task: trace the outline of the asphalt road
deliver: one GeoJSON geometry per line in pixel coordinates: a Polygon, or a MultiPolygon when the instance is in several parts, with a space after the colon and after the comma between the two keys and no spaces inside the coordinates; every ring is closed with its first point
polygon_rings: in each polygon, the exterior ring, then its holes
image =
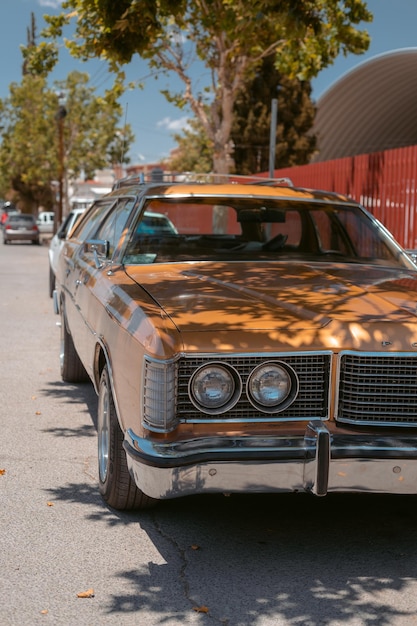
{"type": "Polygon", "coordinates": [[[96,395],[89,384],[75,386],[61,382],[59,370],[59,332],[48,291],[47,246],[5,245],[0,240],[0,625],[98,626],[102,624],[151,626],[214,625],[232,626],[327,625],[417,625],[417,497],[337,495],[320,499],[304,494],[193,497],[162,503],[154,511],[126,515],[107,508],[98,494],[96,460],[96,395]],[[81,598],[77,595],[93,589],[93,597],[81,598]]]}

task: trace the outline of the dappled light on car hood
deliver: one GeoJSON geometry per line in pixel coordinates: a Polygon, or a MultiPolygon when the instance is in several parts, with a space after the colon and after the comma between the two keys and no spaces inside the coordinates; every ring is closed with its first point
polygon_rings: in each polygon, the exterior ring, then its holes
{"type": "Polygon", "coordinates": [[[410,271],[373,266],[319,263],[314,264],[246,263],[206,263],[202,262],[177,265],[131,266],[125,268],[130,277],[143,287],[171,319],[180,332],[185,349],[195,348],[224,351],[237,349],[248,350],[259,348],[266,350],[287,349],[357,349],[380,350],[383,344],[389,349],[408,350],[417,340],[415,325],[417,313],[417,275],[410,271]]]}

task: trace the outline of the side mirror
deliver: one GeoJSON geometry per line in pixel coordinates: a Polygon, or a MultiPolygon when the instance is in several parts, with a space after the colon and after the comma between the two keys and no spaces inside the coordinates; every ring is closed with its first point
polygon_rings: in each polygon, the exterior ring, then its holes
{"type": "Polygon", "coordinates": [[[110,245],[108,240],[88,240],[84,242],[83,249],[85,253],[89,253],[94,255],[95,264],[98,269],[102,267],[109,256],[110,245]]]}

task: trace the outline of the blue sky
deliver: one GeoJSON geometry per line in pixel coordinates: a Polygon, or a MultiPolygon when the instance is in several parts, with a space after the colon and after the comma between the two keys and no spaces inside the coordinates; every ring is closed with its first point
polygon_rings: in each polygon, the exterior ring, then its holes
{"type": "MultiPolygon", "coordinates": [[[[164,78],[156,80],[150,77],[146,64],[137,57],[127,68],[128,80],[144,83],[144,90],[135,89],[127,92],[123,98],[124,116],[131,125],[136,139],[130,151],[131,162],[153,162],[168,155],[175,144],[171,135],[180,129],[184,123],[184,113],[166,102],[159,90],[168,86],[168,80],[164,78]]],[[[358,56],[339,57],[332,66],[322,72],[312,81],[314,99],[318,100],[322,94],[348,71],[376,55],[402,48],[417,47],[417,0],[368,0],[368,7],[374,16],[374,22],[366,26],[372,38],[370,49],[366,54],[358,56]]],[[[21,75],[22,58],[19,46],[26,43],[32,11],[36,17],[38,33],[44,24],[42,15],[59,11],[60,0],[0,0],[0,58],[2,59],[0,77],[0,99],[8,96],[10,83],[20,81],[21,75]]],[[[81,63],[71,59],[66,51],[62,50],[59,63],[51,78],[62,81],[73,68],[89,73],[91,83],[99,91],[111,85],[111,78],[103,62],[95,61],[81,63]]]]}

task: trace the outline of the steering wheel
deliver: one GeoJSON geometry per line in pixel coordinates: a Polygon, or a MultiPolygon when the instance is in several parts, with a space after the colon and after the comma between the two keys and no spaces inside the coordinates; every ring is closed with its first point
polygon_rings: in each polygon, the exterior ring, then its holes
{"type": "Polygon", "coordinates": [[[264,250],[271,251],[275,251],[281,249],[285,244],[287,240],[288,236],[280,233],[274,237],[263,245],[262,247],[264,250]]]}

